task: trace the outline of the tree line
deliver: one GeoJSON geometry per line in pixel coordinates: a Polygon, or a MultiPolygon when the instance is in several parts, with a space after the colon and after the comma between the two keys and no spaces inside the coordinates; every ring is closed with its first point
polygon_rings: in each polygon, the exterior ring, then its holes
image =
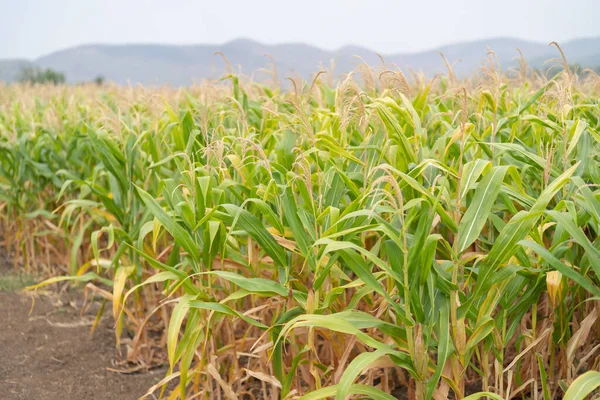
{"type": "MultiPolygon", "coordinates": [[[[21,69],[20,75],[18,80],[23,83],[40,84],[55,84],[53,85],[63,84],[67,81],[64,73],[56,71],[51,68],[26,67],[21,69]]],[[[104,76],[99,75],[90,82],[92,82],[98,85],[104,84],[105,80],[104,76]]]]}

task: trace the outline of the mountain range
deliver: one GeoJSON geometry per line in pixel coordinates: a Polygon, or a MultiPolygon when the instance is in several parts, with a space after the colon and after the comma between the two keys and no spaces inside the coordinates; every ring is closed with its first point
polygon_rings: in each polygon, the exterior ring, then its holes
{"type": "MultiPolygon", "coordinates": [[[[90,81],[99,76],[119,84],[134,84],[184,86],[203,79],[218,78],[226,71],[225,61],[215,52],[222,52],[236,71],[255,76],[258,80],[268,78],[266,69],[271,69],[271,60],[267,54],[275,61],[280,78],[297,74],[306,79],[316,72],[330,65],[334,59],[336,75],[352,71],[361,62],[360,57],[371,65],[381,65],[381,60],[375,51],[357,46],[348,46],[332,51],[301,43],[292,43],[269,45],[246,39],[238,39],[219,45],[203,44],[197,45],[129,44],[117,45],[95,44],[77,46],[54,52],[33,60],[0,60],[0,80],[9,81],[17,80],[22,67],[51,68],[65,74],[68,82],[90,81]]],[[[521,51],[530,65],[539,68],[547,68],[546,61],[560,56],[556,47],[547,44],[511,38],[494,38],[446,45],[422,52],[387,54],[381,55],[388,66],[394,64],[406,72],[410,69],[432,75],[446,70],[443,60],[439,53],[443,53],[458,75],[467,75],[480,68],[489,48],[497,54],[501,67],[505,70],[516,65],[517,49],[521,51]]],[[[600,37],[576,39],[561,44],[569,63],[589,67],[600,67],[600,37]]]]}

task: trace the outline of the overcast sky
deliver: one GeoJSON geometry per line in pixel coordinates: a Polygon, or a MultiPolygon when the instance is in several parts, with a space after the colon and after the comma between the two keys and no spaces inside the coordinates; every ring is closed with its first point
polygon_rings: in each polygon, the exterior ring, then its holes
{"type": "Polygon", "coordinates": [[[172,44],[221,43],[240,37],[249,38],[267,43],[304,42],[328,49],[334,49],[347,44],[361,45],[383,53],[423,50],[454,42],[505,36],[547,42],[554,40],[561,42],[577,37],[600,36],[600,0],[396,0],[296,0],[215,0],[211,1],[173,0],[0,0],[0,58],[35,58],[48,53],[75,45],[93,43],[168,43],[172,44]]]}

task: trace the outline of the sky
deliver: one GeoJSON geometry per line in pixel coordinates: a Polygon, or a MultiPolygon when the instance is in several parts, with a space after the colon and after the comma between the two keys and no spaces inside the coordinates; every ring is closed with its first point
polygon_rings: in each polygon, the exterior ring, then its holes
{"type": "Polygon", "coordinates": [[[82,44],[158,43],[177,44],[223,43],[236,38],[249,38],[269,44],[289,42],[302,42],[333,50],[345,45],[360,45],[382,53],[391,53],[426,50],[451,43],[496,37],[511,37],[547,43],[554,40],[560,43],[579,37],[600,36],[600,0],[401,0],[300,0],[216,0],[212,1],[172,0],[0,0],[0,58],[36,58],[54,51],[82,44]]]}

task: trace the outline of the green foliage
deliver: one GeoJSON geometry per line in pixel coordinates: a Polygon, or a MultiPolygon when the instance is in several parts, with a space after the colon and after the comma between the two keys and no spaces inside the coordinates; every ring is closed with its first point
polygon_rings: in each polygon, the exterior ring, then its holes
{"type": "Polygon", "coordinates": [[[438,85],[421,81],[410,87],[388,83],[361,91],[349,79],[335,89],[319,82],[290,94],[232,77],[218,85],[194,88],[186,92],[117,89],[109,94],[93,88],[69,88],[69,93],[28,89],[2,94],[0,114],[0,202],[5,214],[5,231],[14,233],[14,248],[30,260],[44,253],[43,241],[65,248],[72,281],[96,280],[111,289],[118,338],[123,328],[133,330],[136,360],[150,366],[155,361],[147,343],[149,320],[162,329],[169,374],[180,372],[180,384],[173,397],[194,393],[231,398],[255,384],[262,396],[302,396],[307,399],[356,395],[388,399],[395,383],[406,381],[417,399],[442,398],[511,398],[540,390],[546,398],[559,393],[595,361],[584,356],[596,343],[590,340],[597,314],[592,299],[600,293],[600,135],[600,105],[588,86],[580,87],[565,73],[550,82],[528,81],[517,83],[490,71],[491,79],[463,85],[443,78],[438,85]],[[482,393],[469,394],[467,382],[479,382],[482,393]]]}
{"type": "Polygon", "coordinates": [[[19,78],[19,82],[26,82],[34,84],[45,84],[50,83],[55,85],[65,83],[65,75],[50,68],[44,69],[30,67],[22,69],[19,78]]]}

